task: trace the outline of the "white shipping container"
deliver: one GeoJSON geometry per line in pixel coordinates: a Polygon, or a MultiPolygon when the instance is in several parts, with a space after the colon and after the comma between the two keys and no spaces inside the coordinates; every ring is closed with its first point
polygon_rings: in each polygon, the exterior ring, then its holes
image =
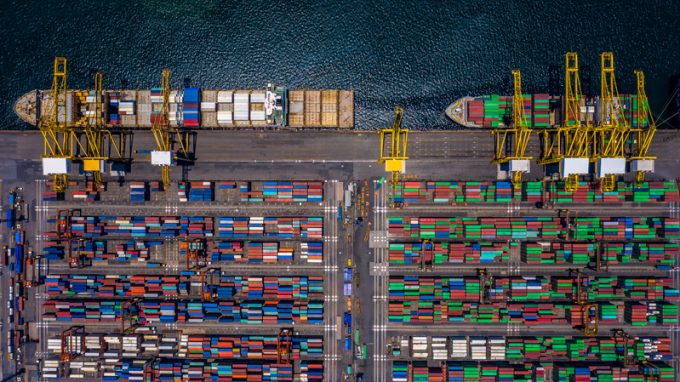
{"type": "Polygon", "coordinates": [[[251,103],[264,103],[265,101],[265,93],[263,92],[253,92],[252,94],[251,92],[250,99],[251,103]]]}
{"type": "Polygon", "coordinates": [[[218,92],[217,101],[219,103],[232,103],[233,101],[233,92],[231,91],[220,91],[218,92]]]}
{"type": "Polygon", "coordinates": [[[250,119],[254,121],[262,121],[266,120],[264,111],[251,111],[250,115],[250,119]]]}
{"type": "Polygon", "coordinates": [[[215,111],[216,109],[216,103],[214,102],[201,102],[200,107],[202,111],[215,111]]]}
{"type": "Polygon", "coordinates": [[[240,103],[245,103],[247,104],[249,99],[249,95],[248,93],[244,93],[240,92],[234,94],[234,102],[235,104],[240,103]]]}

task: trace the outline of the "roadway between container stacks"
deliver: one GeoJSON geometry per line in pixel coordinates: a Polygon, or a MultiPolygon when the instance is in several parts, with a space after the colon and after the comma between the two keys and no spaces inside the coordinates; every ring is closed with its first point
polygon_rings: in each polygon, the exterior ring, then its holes
{"type": "MultiPolygon", "coordinates": [[[[182,330],[182,334],[202,334],[213,335],[227,334],[267,335],[278,335],[279,331],[283,325],[262,324],[252,325],[232,323],[171,323],[167,324],[155,323],[145,327],[154,326],[160,329],[173,328],[182,330]]],[[[89,323],[85,324],[86,334],[97,334],[120,333],[120,323],[89,323]]],[[[324,328],[320,325],[302,324],[292,325],[295,334],[304,335],[319,335],[323,334],[324,328]]],[[[60,335],[64,328],[76,325],[76,323],[70,322],[58,322],[49,322],[48,328],[50,336],[60,335]]]]}
{"type": "MultiPolygon", "coordinates": [[[[459,204],[454,205],[448,204],[425,206],[407,204],[398,211],[392,211],[389,215],[417,217],[421,214],[427,214],[427,217],[472,216],[470,217],[501,216],[507,213],[509,203],[496,203],[491,205],[483,203],[468,203],[467,205],[459,204]]],[[[614,217],[618,216],[663,217],[669,216],[668,203],[647,204],[635,206],[631,203],[591,204],[569,204],[562,207],[569,210],[572,217],[614,217]]],[[[535,208],[535,203],[520,203],[520,208],[512,217],[538,217],[543,216],[556,217],[561,207],[540,209],[535,208]]]]}
{"type": "Polygon", "coordinates": [[[388,198],[387,191],[389,187],[388,183],[379,184],[376,180],[373,184],[375,188],[373,210],[373,228],[372,233],[374,260],[371,270],[373,274],[374,284],[373,309],[373,323],[372,327],[373,341],[373,381],[386,381],[389,370],[386,351],[387,305],[389,270],[387,260],[387,210],[388,198]]]}
{"type": "MultiPolygon", "coordinates": [[[[472,276],[476,276],[478,269],[483,268],[494,275],[502,275],[507,274],[509,263],[482,263],[478,264],[433,265],[431,269],[425,270],[419,266],[399,265],[390,265],[390,274],[399,275],[408,275],[441,276],[450,275],[459,276],[463,275],[472,276]]],[[[668,271],[656,269],[650,266],[626,264],[610,265],[608,270],[596,271],[588,269],[586,273],[593,276],[622,275],[638,276],[644,273],[645,275],[661,277],[668,277],[668,271]]],[[[568,270],[574,268],[575,264],[549,265],[527,265],[523,263],[519,265],[521,275],[569,275],[568,270]]]]}
{"type": "MultiPolygon", "coordinates": [[[[236,265],[220,264],[211,264],[209,268],[218,268],[226,274],[236,276],[242,275],[247,276],[255,275],[259,276],[280,275],[280,274],[293,275],[320,276],[324,275],[324,268],[320,265],[293,265],[271,264],[236,265]]],[[[95,274],[119,274],[152,275],[165,275],[167,272],[166,267],[147,267],[143,265],[132,264],[128,265],[100,265],[75,270],[64,263],[58,263],[49,265],[49,273],[54,274],[68,274],[75,273],[84,275],[95,274]]]]}
{"type": "Polygon", "coordinates": [[[324,378],[328,381],[333,381],[338,379],[339,373],[338,363],[339,359],[338,346],[338,328],[336,324],[336,320],[338,316],[338,305],[340,302],[340,290],[338,282],[338,236],[339,238],[337,210],[339,204],[338,197],[335,192],[335,186],[337,181],[332,180],[325,183],[324,222],[324,267],[326,291],[324,309],[324,378]]]}
{"type": "MultiPolygon", "coordinates": [[[[399,334],[424,336],[429,335],[441,335],[445,333],[450,336],[461,335],[487,335],[510,336],[532,336],[565,335],[579,336],[583,335],[568,324],[549,324],[527,325],[507,323],[457,323],[433,324],[426,324],[414,323],[406,324],[392,323],[387,325],[387,331],[395,335],[399,334]]],[[[620,323],[616,324],[599,324],[599,335],[609,336],[614,329],[622,329],[631,335],[653,335],[666,336],[671,327],[659,325],[649,326],[635,326],[628,324],[620,323]]]]}

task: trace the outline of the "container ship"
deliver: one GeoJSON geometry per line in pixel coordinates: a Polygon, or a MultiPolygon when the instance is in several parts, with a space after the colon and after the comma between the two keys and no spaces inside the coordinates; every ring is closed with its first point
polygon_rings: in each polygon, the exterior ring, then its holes
{"type": "MultiPolygon", "coordinates": [[[[512,118],[513,96],[503,96],[497,94],[478,96],[467,96],[457,100],[447,107],[445,114],[455,122],[465,127],[472,128],[501,128],[508,127],[511,123],[512,118]]],[[[564,107],[561,96],[546,94],[523,94],[524,111],[529,125],[538,129],[555,127],[561,125],[563,118],[562,111],[564,107]]],[[[585,98],[582,102],[581,109],[582,122],[588,122],[595,125],[599,122],[600,106],[600,97],[585,98]]],[[[632,127],[637,127],[637,95],[621,94],[616,101],[621,104],[625,119],[630,122],[632,127]]]]}
{"type": "MultiPolygon", "coordinates": [[[[354,90],[329,90],[289,89],[269,83],[265,88],[242,90],[211,90],[196,88],[186,88],[170,91],[169,123],[171,127],[198,128],[223,128],[227,129],[248,128],[282,127],[297,128],[350,129],[354,127],[354,90]]],[[[104,90],[101,98],[104,122],[108,127],[137,128],[150,128],[156,119],[160,118],[163,100],[161,88],[153,88],[148,90],[104,90]]],[[[77,126],[93,122],[96,111],[96,96],[94,90],[68,90],[66,102],[66,123],[77,126]]],[[[22,95],[15,104],[15,111],[20,118],[29,124],[36,125],[43,113],[53,110],[53,96],[50,90],[35,90],[22,95]]],[[[60,123],[64,117],[60,111],[60,123]]]]}

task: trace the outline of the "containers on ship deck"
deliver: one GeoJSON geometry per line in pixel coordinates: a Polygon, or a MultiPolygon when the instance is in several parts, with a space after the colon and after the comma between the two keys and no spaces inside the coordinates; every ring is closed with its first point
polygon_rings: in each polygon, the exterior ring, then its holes
{"type": "MultiPolygon", "coordinates": [[[[182,127],[190,129],[211,128],[263,128],[268,126],[324,128],[354,128],[354,92],[350,90],[290,90],[270,84],[266,88],[256,89],[209,90],[190,88],[170,90],[168,97],[169,104],[168,121],[170,127],[182,127]],[[287,115],[293,115],[288,121],[283,117],[287,115]]],[[[107,125],[136,129],[142,128],[147,129],[160,120],[163,100],[162,88],[153,88],[146,90],[105,90],[103,94],[104,117],[107,125]]],[[[59,116],[66,115],[66,120],[80,126],[94,117],[94,91],[69,90],[66,99],[66,110],[59,116]]]]}
{"type": "Polygon", "coordinates": [[[287,96],[287,117],[288,115],[287,125],[296,128],[317,128],[326,127],[351,128],[354,123],[353,100],[354,96],[353,91],[343,90],[289,90],[287,96]]]}

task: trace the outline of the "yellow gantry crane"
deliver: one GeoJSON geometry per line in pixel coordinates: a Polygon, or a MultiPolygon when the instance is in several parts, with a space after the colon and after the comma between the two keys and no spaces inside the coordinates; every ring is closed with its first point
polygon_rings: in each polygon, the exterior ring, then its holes
{"type": "Polygon", "coordinates": [[[625,174],[626,170],[625,145],[631,131],[629,123],[625,118],[616,83],[614,68],[613,52],[602,52],[601,57],[601,91],[599,124],[592,130],[593,155],[591,159],[596,162],[596,176],[600,181],[600,186],[603,191],[613,191],[616,186],[616,176],[625,174]]]}
{"type": "Polygon", "coordinates": [[[565,189],[570,192],[575,192],[578,188],[579,177],[589,173],[590,144],[591,126],[587,119],[582,121],[581,108],[584,104],[579,77],[578,55],[574,52],[568,52],[565,56],[565,90],[562,125],[556,128],[541,130],[542,153],[539,165],[559,164],[560,170],[560,176],[565,182],[565,189]]]}
{"type": "Polygon", "coordinates": [[[648,100],[645,89],[645,80],[644,73],[640,70],[635,70],[637,86],[637,117],[635,120],[635,126],[630,130],[634,138],[630,160],[631,162],[631,171],[636,172],[636,181],[638,184],[644,181],[646,172],[654,172],[654,162],[657,157],[648,155],[648,151],[656,131],[656,125],[650,110],[648,100]]]}
{"type": "Polygon", "coordinates": [[[79,144],[83,152],[81,159],[83,162],[83,170],[87,173],[92,173],[93,186],[96,190],[103,182],[103,178],[106,168],[106,162],[111,161],[125,161],[129,159],[126,153],[127,142],[127,137],[131,132],[118,128],[113,131],[106,127],[104,121],[104,100],[103,73],[97,72],[95,75],[95,88],[93,92],[93,102],[89,102],[94,110],[90,110],[91,113],[86,117],[86,122],[82,129],[82,133],[85,137],[85,146],[79,140],[79,144]],[[105,146],[108,140],[108,151],[105,146]],[[116,157],[111,157],[112,152],[116,157]]]}
{"type": "Polygon", "coordinates": [[[82,158],[84,171],[92,173],[93,186],[96,190],[103,182],[104,163],[109,159],[102,155],[104,131],[103,114],[103,73],[97,72],[95,76],[94,105],[94,115],[87,118],[87,122],[83,130],[86,140],[86,144],[85,154],[82,158]]]}
{"type": "Polygon", "coordinates": [[[399,180],[399,174],[405,172],[405,165],[408,158],[406,154],[408,134],[408,129],[402,129],[401,124],[403,119],[404,111],[402,107],[397,106],[395,110],[395,118],[390,129],[382,129],[378,131],[380,138],[380,151],[378,163],[385,163],[385,170],[391,173],[391,184],[393,192],[393,198],[396,196],[396,192],[399,180]],[[385,155],[385,151],[386,141],[389,135],[391,144],[389,155],[385,155]]]}
{"type": "Polygon", "coordinates": [[[176,156],[172,150],[172,135],[176,135],[179,146],[179,152],[184,160],[189,158],[189,133],[170,126],[169,116],[170,108],[170,89],[169,82],[171,73],[169,69],[164,69],[162,73],[161,91],[162,101],[160,113],[155,118],[152,126],[152,130],[156,144],[157,150],[151,152],[151,161],[153,165],[157,165],[162,167],[162,175],[163,189],[166,190],[170,184],[170,168],[175,162],[176,156]]]}
{"type": "Polygon", "coordinates": [[[68,177],[71,162],[73,159],[74,143],[77,139],[75,132],[67,117],[67,99],[68,95],[67,84],[67,59],[63,57],[56,57],[54,61],[53,80],[51,90],[51,99],[47,108],[50,112],[43,113],[37,124],[44,138],[44,145],[42,159],[44,175],[52,175],[54,183],[53,187],[55,191],[64,191],[68,186],[68,177]]]}
{"type": "Polygon", "coordinates": [[[524,97],[522,92],[521,75],[519,68],[512,71],[513,77],[514,90],[513,103],[513,122],[512,127],[503,129],[497,128],[492,130],[491,133],[494,137],[495,145],[495,153],[491,163],[498,164],[509,164],[508,170],[515,189],[521,189],[522,174],[530,171],[530,161],[532,157],[525,154],[532,131],[529,127],[526,118],[524,110],[524,97]]]}

